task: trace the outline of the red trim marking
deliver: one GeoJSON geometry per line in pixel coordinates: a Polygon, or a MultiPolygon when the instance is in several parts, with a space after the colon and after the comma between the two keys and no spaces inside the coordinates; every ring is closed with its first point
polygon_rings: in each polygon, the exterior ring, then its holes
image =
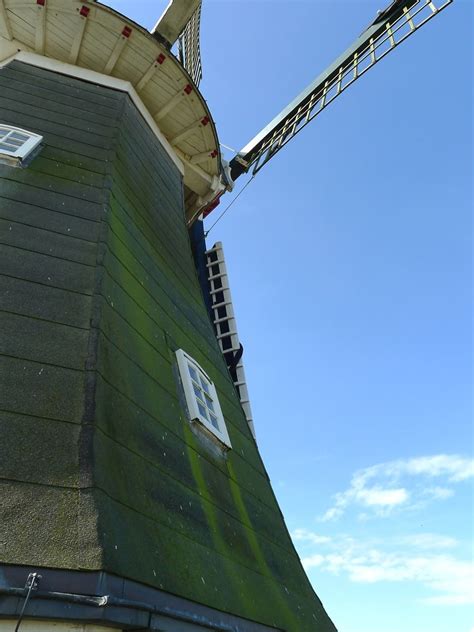
{"type": "Polygon", "coordinates": [[[206,206],[203,208],[202,213],[204,218],[208,216],[220,203],[220,197],[224,194],[223,190],[222,192],[218,193],[216,197],[206,206]]]}

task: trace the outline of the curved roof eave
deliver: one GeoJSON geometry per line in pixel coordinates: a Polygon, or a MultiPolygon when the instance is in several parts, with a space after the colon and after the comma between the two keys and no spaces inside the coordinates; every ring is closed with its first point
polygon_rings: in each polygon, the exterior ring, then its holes
{"type": "Polygon", "coordinates": [[[206,102],[188,73],[170,51],[143,27],[113,9],[94,1],[52,0],[0,0],[0,39],[15,46],[15,51],[22,50],[31,52],[88,70],[126,81],[131,84],[165,138],[184,166],[184,184],[193,194],[193,207],[188,212],[195,212],[197,207],[212,199],[223,186],[221,182],[221,155],[216,127],[206,102]]]}

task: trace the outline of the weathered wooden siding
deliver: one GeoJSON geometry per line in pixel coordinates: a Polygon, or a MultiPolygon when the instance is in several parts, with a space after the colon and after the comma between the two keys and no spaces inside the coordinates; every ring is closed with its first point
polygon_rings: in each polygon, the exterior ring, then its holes
{"type": "Polygon", "coordinates": [[[2,390],[5,431],[12,455],[20,455],[21,469],[10,463],[3,475],[13,491],[13,506],[6,507],[10,523],[19,518],[27,498],[43,499],[29,509],[25,540],[8,549],[7,562],[105,570],[151,585],[218,609],[295,632],[334,630],[302,569],[287,532],[202,301],[185,226],[181,176],[126,95],[16,64],[0,72],[0,119],[45,134],[46,148],[27,170],[0,168],[0,198],[6,297],[4,331],[7,387],[2,390]],[[233,447],[226,456],[211,449],[189,426],[181,402],[173,353],[180,347],[196,359],[215,382],[233,447]],[[30,539],[43,540],[32,553],[30,539]],[[28,95],[35,89],[32,107],[28,95]],[[59,543],[67,536],[67,548],[59,543]]]}
{"type": "Polygon", "coordinates": [[[0,405],[2,412],[0,424],[1,520],[2,542],[0,558],[6,562],[70,567],[98,567],[102,556],[96,537],[97,511],[80,490],[92,484],[91,464],[81,457],[86,377],[92,303],[96,285],[98,247],[102,222],[106,209],[106,178],[120,114],[123,108],[123,95],[43,71],[23,64],[14,63],[0,71],[0,121],[44,134],[45,147],[27,170],[0,165],[0,279],[1,303],[0,329],[1,359],[0,405]]]}

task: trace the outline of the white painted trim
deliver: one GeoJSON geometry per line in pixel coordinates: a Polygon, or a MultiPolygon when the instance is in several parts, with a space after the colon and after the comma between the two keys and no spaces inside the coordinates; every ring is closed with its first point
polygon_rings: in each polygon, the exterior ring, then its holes
{"type": "Polygon", "coordinates": [[[14,39],[10,40],[0,35],[0,67],[10,62],[14,57],[16,53],[24,47],[22,43],[14,39]]]}
{"type": "Polygon", "coordinates": [[[13,36],[6,9],[4,2],[4,0],[0,0],[0,26],[5,34],[3,37],[6,37],[10,42],[13,38],[13,36]]]}
{"type": "Polygon", "coordinates": [[[213,435],[228,448],[232,447],[214,383],[200,366],[194,359],[181,349],[175,351],[179,371],[191,422],[198,421],[213,435]],[[193,383],[188,368],[189,364],[196,371],[207,385],[209,392],[209,398],[212,402],[213,410],[207,412],[210,414],[214,413],[217,423],[218,429],[205,417],[199,412],[198,403],[193,387],[193,383]]]}
{"type": "MultiPolygon", "coordinates": [[[[214,319],[213,320],[216,330],[216,337],[219,343],[221,350],[224,355],[229,351],[238,351],[240,348],[240,341],[237,329],[237,324],[234,312],[228,276],[222,242],[218,242],[206,252],[207,264],[206,262],[207,274],[214,300],[217,292],[223,293],[224,302],[218,303],[213,302],[212,307],[214,319]],[[225,349],[222,340],[230,336],[232,348],[225,349]],[[220,334],[221,330],[220,323],[228,322],[229,330],[220,334]],[[225,305],[225,317],[219,317],[219,309],[225,305]],[[214,279],[221,279],[220,287],[215,287],[214,279]],[[218,267],[218,274],[213,274],[215,265],[218,267]],[[214,261],[213,255],[217,256],[214,261]]],[[[236,380],[234,385],[239,387],[240,401],[246,417],[247,422],[254,438],[256,438],[244,367],[242,358],[236,366],[236,380]]]]}
{"type": "Polygon", "coordinates": [[[45,50],[46,32],[46,20],[47,2],[43,6],[38,3],[35,9],[37,14],[36,24],[35,39],[35,49],[38,54],[43,55],[45,50]]]}
{"type": "Polygon", "coordinates": [[[160,142],[182,175],[184,175],[184,164],[156,124],[148,110],[130,82],[90,70],[52,59],[32,52],[21,51],[0,62],[0,68],[7,65],[15,60],[37,67],[68,76],[74,77],[85,81],[117,90],[128,93],[128,94],[148,125],[160,142]]]}
{"type": "Polygon", "coordinates": [[[6,136],[0,137],[0,144],[4,143],[8,145],[8,139],[11,134],[17,132],[27,137],[27,140],[23,141],[22,144],[15,149],[8,150],[0,147],[0,155],[5,155],[21,159],[22,160],[28,156],[41,142],[44,138],[42,136],[25,129],[3,124],[0,124],[0,129],[7,132],[6,136]]]}
{"type": "Polygon", "coordinates": [[[192,171],[203,180],[207,183],[210,189],[210,193],[211,197],[215,197],[216,193],[225,188],[220,182],[218,177],[210,174],[202,169],[199,165],[195,165],[189,161],[189,157],[181,150],[177,147],[175,147],[176,154],[182,161],[192,171]]]}
{"type": "Polygon", "coordinates": [[[80,15],[80,20],[78,25],[76,28],[76,32],[73,39],[69,57],[69,63],[75,65],[77,61],[86,29],[87,21],[86,17],[80,15]]]}
{"type": "Polygon", "coordinates": [[[153,28],[151,32],[153,33],[157,32],[169,42],[172,46],[176,41],[186,25],[200,5],[201,0],[171,0],[153,28]]]}

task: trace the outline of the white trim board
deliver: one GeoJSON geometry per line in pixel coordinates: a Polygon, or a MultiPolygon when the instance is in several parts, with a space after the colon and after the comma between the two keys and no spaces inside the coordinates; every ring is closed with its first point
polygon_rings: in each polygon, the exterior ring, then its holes
{"type": "Polygon", "coordinates": [[[127,93],[142,116],[180,172],[184,177],[184,165],[169,142],[165,137],[156,124],[148,110],[130,82],[107,75],[91,70],[79,67],[34,53],[24,51],[20,51],[5,59],[0,61],[0,68],[6,66],[15,60],[60,74],[73,77],[88,82],[100,85],[127,93]]]}

